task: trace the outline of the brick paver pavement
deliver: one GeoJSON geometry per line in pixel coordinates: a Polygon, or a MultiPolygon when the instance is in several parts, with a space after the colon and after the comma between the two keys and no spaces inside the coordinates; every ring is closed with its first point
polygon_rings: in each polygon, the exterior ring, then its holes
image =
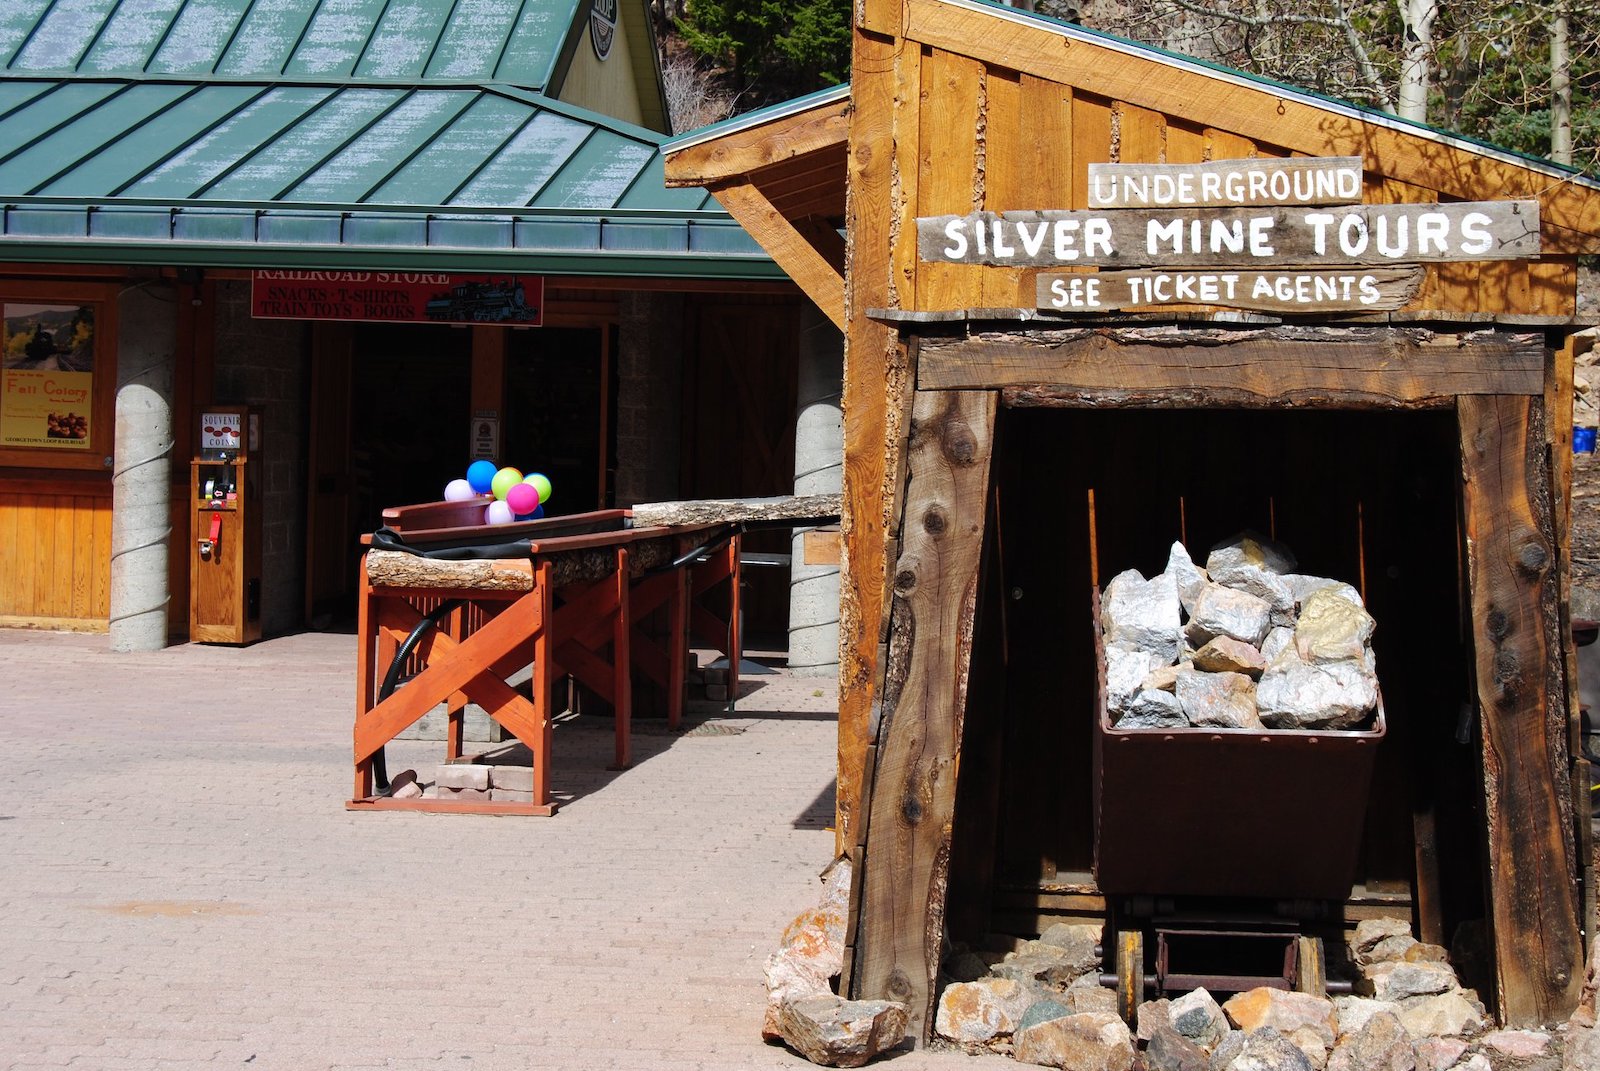
{"type": "MultiPolygon", "coordinates": [[[[554,768],[565,806],[554,819],[347,812],[354,637],[302,634],[239,649],[187,645],[149,654],[111,654],[104,638],[0,630],[0,748],[9,787],[0,801],[0,1067],[122,1069],[222,1068],[681,1069],[807,1068],[798,1055],[760,1043],[761,967],[786,922],[813,901],[832,848],[833,698],[829,682],[767,676],[733,716],[676,737],[642,723],[631,771],[609,773],[610,725],[591,715],[557,727],[554,768]]],[[[1000,1059],[916,1051],[886,1061],[894,1070],[1000,1067],[1000,1059]]],[[[438,762],[442,744],[391,744],[390,770],[438,762]]]]}

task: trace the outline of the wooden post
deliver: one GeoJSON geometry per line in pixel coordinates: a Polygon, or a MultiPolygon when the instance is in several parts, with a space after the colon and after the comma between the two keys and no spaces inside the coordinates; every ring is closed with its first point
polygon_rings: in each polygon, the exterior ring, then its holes
{"type": "Polygon", "coordinates": [[[616,551],[616,572],[613,578],[615,609],[612,619],[612,648],[613,702],[615,725],[615,769],[622,770],[631,767],[631,715],[630,600],[629,554],[626,547],[619,546],[616,551]]]}
{"type": "MultiPolygon", "coordinates": [[[[356,721],[373,708],[376,693],[375,646],[373,613],[375,598],[366,570],[366,555],[359,564],[358,623],[357,633],[358,639],[356,684],[357,690],[356,721]]],[[[365,798],[372,795],[373,785],[372,759],[368,756],[355,761],[353,798],[365,798]]]]}
{"type": "Polygon", "coordinates": [[[553,728],[551,692],[554,678],[553,660],[554,650],[553,635],[554,631],[553,564],[547,559],[536,564],[535,587],[540,599],[539,627],[532,637],[532,676],[530,686],[538,738],[525,741],[535,749],[532,758],[533,781],[532,802],[536,807],[550,806],[550,777],[553,728]]]}
{"type": "Polygon", "coordinates": [[[1475,642],[1475,671],[1482,732],[1490,919],[1494,938],[1496,993],[1500,1019],[1510,1025],[1531,1026],[1565,1019],[1576,1005],[1582,984],[1582,947],[1567,746],[1567,682],[1562,650],[1554,522],[1542,398],[1524,396],[1462,396],[1458,401],[1465,522],[1475,642]]]}
{"type": "Polygon", "coordinates": [[[861,916],[874,922],[857,932],[851,975],[858,996],[902,1001],[909,1004],[912,1034],[926,1041],[932,1025],[934,988],[939,965],[960,744],[972,644],[997,397],[991,392],[917,393],[914,404],[900,556],[895,566],[889,661],[868,815],[872,843],[861,879],[861,916]]]}

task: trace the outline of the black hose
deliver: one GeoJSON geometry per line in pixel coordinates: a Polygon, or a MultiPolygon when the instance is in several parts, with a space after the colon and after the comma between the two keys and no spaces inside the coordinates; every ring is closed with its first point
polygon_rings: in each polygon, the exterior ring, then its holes
{"type": "MultiPolygon", "coordinates": [[[[398,648],[379,690],[376,702],[381,703],[391,696],[398,685],[401,669],[427,631],[437,626],[440,620],[461,606],[464,600],[446,601],[422,618],[398,648]]],[[[372,757],[372,770],[377,794],[381,796],[389,795],[391,788],[387,773],[385,750],[381,746],[372,757]]]]}

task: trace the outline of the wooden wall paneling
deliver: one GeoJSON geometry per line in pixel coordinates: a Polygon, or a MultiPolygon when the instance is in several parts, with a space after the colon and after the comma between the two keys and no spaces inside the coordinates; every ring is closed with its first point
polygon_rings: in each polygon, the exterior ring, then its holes
{"type": "Polygon", "coordinates": [[[1576,1004],[1582,985],[1582,954],[1567,747],[1566,681],[1560,650],[1556,553],[1543,397],[1463,397],[1458,401],[1465,523],[1473,620],[1476,624],[1476,683],[1482,734],[1489,899],[1495,956],[1495,987],[1500,1020],[1512,1026],[1530,1026],[1564,1019],[1576,1004]]]}
{"type": "Polygon", "coordinates": [[[922,269],[915,240],[898,240],[899,235],[915,235],[920,203],[922,92],[922,66],[926,50],[908,44],[900,53],[894,70],[893,97],[891,105],[893,169],[890,239],[892,263],[885,304],[902,309],[919,309],[919,276],[922,269]]]}
{"type": "Polygon", "coordinates": [[[1087,170],[1090,163],[1111,162],[1112,123],[1111,100],[1074,92],[1072,100],[1071,135],[1072,156],[1071,181],[1072,209],[1087,209],[1087,170]]]}
{"type": "Polygon", "coordinates": [[[1258,155],[1257,145],[1251,140],[1227,130],[1207,126],[1203,130],[1208,153],[1207,160],[1249,159],[1258,155]]]}
{"type": "Polygon", "coordinates": [[[896,81],[896,42],[860,31],[854,36],[848,202],[849,310],[842,403],[845,412],[842,533],[845,547],[840,576],[840,697],[836,845],[842,849],[855,843],[858,801],[876,679],[879,636],[883,616],[885,459],[898,441],[898,428],[886,429],[894,354],[900,349],[896,332],[867,318],[866,310],[887,305],[890,293],[888,253],[890,248],[896,81]]]}
{"type": "MultiPolygon", "coordinates": [[[[941,107],[922,109],[921,155],[918,178],[918,215],[966,214],[981,206],[983,199],[983,142],[987,117],[987,76],[982,64],[951,52],[935,50],[921,66],[925,99],[941,101],[941,107]]],[[[981,306],[984,276],[991,270],[978,265],[925,263],[921,265],[918,290],[919,308],[926,310],[955,309],[981,306]]],[[[915,242],[915,233],[901,230],[899,240],[915,242]]]]}
{"type": "Polygon", "coordinates": [[[19,519],[21,512],[20,494],[0,492],[0,615],[15,615],[21,612],[21,584],[25,566],[25,560],[19,538],[19,519]]]}
{"type": "Polygon", "coordinates": [[[94,531],[94,502],[88,499],[74,498],[72,502],[71,537],[67,546],[71,547],[70,590],[66,615],[79,618],[88,618],[92,611],[92,556],[96,549],[93,539],[94,531]]]}
{"type": "MultiPolygon", "coordinates": [[[[93,562],[92,593],[93,617],[109,624],[109,595],[112,542],[112,501],[110,495],[100,498],[94,512],[93,537],[95,551],[91,557],[93,562]]],[[[186,603],[188,598],[187,571],[187,555],[190,549],[187,534],[181,527],[175,527],[172,540],[180,548],[175,556],[183,560],[183,602],[176,604],[176,609],[169,608],[169,622],[172,626],[187,625],[186,603]]],[[[179,499],[186,514],[189,507],[186,494],[179,499]]]]}
{"type": "Polygon", "coordinates": [[[1207,148],[1205,130],[1172,116],[1166,116],[1166,150],[1165,163],[1198,163],[1204,161],[1207,148]]]}
{"type": "Polygon", "coordinates": [[[887,671],[887,678],[904,680],[891,709],[887,689],[872,797],[872,839],[862,880],[863,916],[884,923],[882,931],[857,934],[855,984],[863,997],[904,1001],[910,1007],[910,1032],[925,1041],[931,1032],[942,939],[950,844],[973,635],[997,398],[992,392],[918,393],[914,406],[902,552],[897,562],[892,633],[906,637],[887,671]]]}
{"type": "Polygon", "coordinates": [[[32,529],[34,548],[34,604],[40,616],[53,618],[61,616],[55,610],[55,575],[58,564],[58,557],[55,550],[58,537],[56,526],[56,495],[34,495],[32,529]]]}
{"type": "MultiPolygon", "coordinates": [[[[1028,202],[1038,199],[1027,170],[1026,158],[1020,150],[1023,143],[1038,138],[1038,132],[1027,129],[1021,119],[1021,90],[1016,73],[1002,69],[990,69],[986,76],[986,116],[983,125],[983,209],[1000,212],[1037,206],[1028,202]]],[[[982,276],[978,304],[985,307],[1016,307],[1025,304],[1022,288],[1022,268],[991,268],[982,276]]],[[[1033,303],[1029,294],[1026,304],[1033,303]]]]}
{"type": "Polygon", "coordinates": [[[1113,99],[1138,100],[1141,105],[1259,141],[1261,156],[1280,156],[1297,149],[1316,155],[1363,155],[1372,169],[1418,184],[1438,183],[1441,193],[1464,199],[1539,198],[1547,237],[1564,244],[1564,252],[1600,251],[1586,219],[1594,193],[1509,162],[1419,138],[1417,134],[1333,112],[1313,100],[1282,93],[1269,84],[1240,83],[1053,30],[929,0],[906,0],[906,35],[919,43],[971,54],[1113,99]]]}
{"type": "Polygon", "coordinates": [[[1573,316],[1576,310],[1577,261],[1571,257],[1548,256],[1528,264],[1529,284],[1531,301],[1528,307],[1520,311],[1551,316],[1573,316]]]}
{"type": "Polygon", "coordinates": [[[1165,161],[1167,127],[1165,118],[1162,114],[1119,101],[1114,108],[1119,133],[1117,161],[1123,163],[1160,163],[1165,161]]]}
{"type": "MultiPolygon", "coordinates": [[[[1015,207],[1070,208],[1073,204],[1073,99],[1070,87],[1023,74],[1020,78],[1020,136],[1015,143],[1020,172],[1028,186],[1026,197],[1030,202],[1015,207]]],[[[1035,268],[1020,273],[1016,303],[1021,307],[1032,307],[1036,301],[1034,280],[1038,272],[1035,268]]]]}

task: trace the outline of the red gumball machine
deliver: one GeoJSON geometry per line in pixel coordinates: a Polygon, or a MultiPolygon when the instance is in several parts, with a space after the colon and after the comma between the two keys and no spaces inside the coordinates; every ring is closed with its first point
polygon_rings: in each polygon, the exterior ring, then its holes
{"type": "Polygon", "coordinates": [[[202,413],[198,433],[199,453],[191,462],[191,517],[189,637],[195,643],[246,644],[261,638],[261,557],[260,430],[259,413],[244,406],[210,406],[202,413]]]}

